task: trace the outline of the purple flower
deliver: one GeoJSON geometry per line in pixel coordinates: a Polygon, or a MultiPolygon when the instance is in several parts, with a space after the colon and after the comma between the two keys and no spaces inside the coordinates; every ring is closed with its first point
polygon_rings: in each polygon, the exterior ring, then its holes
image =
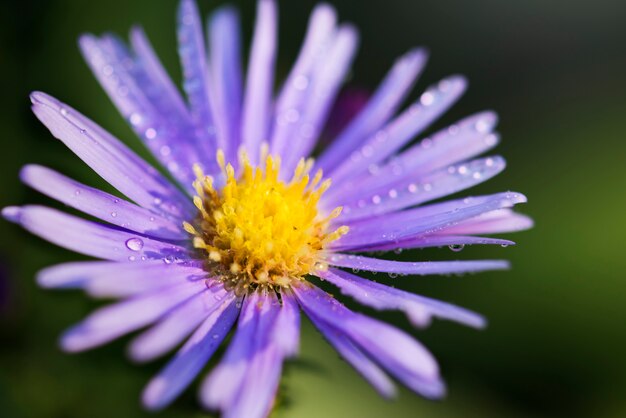
{"type": "Polygon", "coordinates": [[[264,417],[271,411],[284,360],[297,354],[301,308],[333,347],[386,398],[395,395],[392,377],[424,397],[439,398],[445,393],[436,360],[423,346],[401,330],[347,308],[309,281],[315,275],[364,305],[380,310],[402,310],[414,326],[426,327],[434,316],[482,329],[486,320],[473,312],[356,276],[343,269],[361,270],[399,275],[453,274],[508,268],[506,261],[407,262],[373,258],[355,253],[446,246],[456,249],[472,244],[514,244],[507,240],[478,236],[530,228],[532,221],[510,209],[525,196],[512,192],[463,198],[436,203],[431,202],[481,183],[504,170],[504,160],[497,156],[474,158],[497,145],[496,114],[486,111],[467,117],[411,146],[412,139],[419,136],[461,96],[467,83],[460,75],[446,78],[430,87],[404,111],[399,108],[425,64],[426,52],[416,48],[399,59],[362,109],[315,161],[309,158],[357,48],[358,36],[354,26],[338,23],[334,9],[322,4],[313,11],[301,52],[277,95],[273,95],[277,24],[276,2],[260,0],[246,78],[241,69],[239,20],[236,11],[228,7],[217,10],[208,21],[209,45],[205,45],[201,22],[194,0],[181,0],[178,17],[178,33],[186,99],[170,80],[141,29],[132,29],[130,47],[112,35],[81,37],[80,48],[94,73],[124,117],[176,182],[172,182],[91,120],[45,93],[32,93],[33,111],[48,129],[124,197],[115,196],[76,182],[48,168],[28,164],[19,175],[27,186],[101,221],[87,220],[42,206],[7,207],[3,217],[58,245],[105,261],[74,262],[47,268],[38,275],[40,285],[51,288],[80,288],[93,297],[118,298],[122,301],[100,309],[62,335],[61,346],[71,353],[93,348],[132,331],[147,328],[131,342],[129,353],[135,361],[149,361],[183,344],[168,365],[147,385],[142,398],[147,409],[161,409],[174,400],[197,376],[236,322],[234,335],[221,361],[200,384],[200,400],[206,408],[222,410],[224,417],[264,417]]]}

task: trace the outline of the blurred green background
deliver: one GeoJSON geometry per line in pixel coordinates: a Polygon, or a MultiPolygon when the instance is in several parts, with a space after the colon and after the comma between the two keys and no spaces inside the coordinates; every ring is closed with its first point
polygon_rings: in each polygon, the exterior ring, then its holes
{"type": "MultiPolygon", "coordinates": [[[[535,218],[535,229],[508,237],[518,242],[516,247],[467,248],[459,254],[445,249],[411,252],[402,256],[416,259],[477,258],[508,258],[514,263],[511,271],[456,277],[400,278],[398,286],[475,309],[488,317],[491,325],[481,333],[441,321],[426,331],[411,331],[402,315],[392,313],[380,315],[412,332],[438,355],[450,394],[443,402],[429,402],[403,390],[397,402],[384,401],[326,345],[309,323],[304,323],[301,360],[289,364],[283,381],[285,404],[275,417],[626,417],[626,174],[626,3],[620,0],[572,1],[441,0],[437,1],[375,0],[334,0],[342,18],[354,22],[362,33],[361,48],[348,85],[372,90],[396,57],[415,45],[426,45],[431,50],[431,61],[414,93],[443,76],[459,72],[469,77],[471,89],[435,129],[475,111],[491,108],[500,112],[503,142],[496,151],[509,161],[506,172],[469,193],[485,193],[513,189],[527,194],[530,203],[519,209],[535,218]]],[[[181,80],[175,48],[175,1],[117,0],[89,2],[77,0],[2,1],[0,21],[1,105],[0,206],[33,202],[53,204],[17,182],[18,169],[27,162],[42,163],[95,186],[104,184],[36,121],[29,109],[28,92],[39,89],[55,95],[90,116],[145,155],[139,143],[95,81],[78,53],[75,40],[82,31],[126,33],[132,24],[142,22],[174,80],[181,80]]],[[[123,357],[126,340],[83,354],[66,356],[55,346],[58,333],[99,304],[76,293],[55,293],[36,288],[33,276],[43,266],[79,258],[2,221],[0,227],[0,417],[147,417],[138,404],[141,388],[163,363],[137,367],[123,357]]],[[[313,1],[280,1],[281,21],[279,72],[283,77],[296,54],[313,1]]],[[[202,417],[192,389],[159,417],[202,417]]],[[[254,2],[239,1],[247,40],[251,34],[254,2]]],[[[205,14],[222,2],[200,0],[205,14]]]]}

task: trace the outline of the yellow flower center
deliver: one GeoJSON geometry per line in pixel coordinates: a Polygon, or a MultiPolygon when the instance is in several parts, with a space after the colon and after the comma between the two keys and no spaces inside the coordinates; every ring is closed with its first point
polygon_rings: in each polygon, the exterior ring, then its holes
{"type": "Polygon", "coordinates": [[[196,175],[194,204],[199,209],[199,217],[192,223],[184,223],[185,230],[193,235],[194,247],[207,253],[209,271],[223,281],[226,287],[240,294],[260,286],[270,287],[288,287],[293,280],[301,280],[316,269],[325,267],[317,256],[331,242],[339,238],[349,230],[346,225],[333,230],[329,229],[330,221],[341,213],[341,206],[325,215],[319,213],[318,205],[321,195],[330,187],[330,180],[322,181],[322,172],[318,171],[311,180],[309,174],[314,160],[300,160],[289,183],[279,180],[280,159],[272,156],[263,156],[264,164],[258,167],[252,167],[244,153],[240,152],[241,171],[237,176],[231,164],[225,164],[223,152],[218,151],[217,158],[225,179],[225,185],[219,190],[214,189],[214,179],[210,176],[205,176],[198,166],[193,167],[196,175]]]}

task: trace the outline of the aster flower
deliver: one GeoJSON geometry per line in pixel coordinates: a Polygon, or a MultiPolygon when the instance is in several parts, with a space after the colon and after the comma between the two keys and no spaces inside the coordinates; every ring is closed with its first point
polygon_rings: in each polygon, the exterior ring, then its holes
{"type": "Polygon", "coordinates": [[[24,167],[19,176],[28,186],[98,220],[88,220],[42,206],[5,207],[3,216],[58,246],[103,260],[68,263],[47,268],[37,276],[42,287],[82,289],[93,297],[120,298],[119,302],[101,308],[62,335],[61,346],[72,353],[92,348],[136,330],[147,328],[130,343],[129,354],[136,361],[154,360],[182,344],[172,359],[146,387],[142,399],[148,409],[161,409],[174,400],[197,376],[236,323],[231,340],[221,360],[200,384],[200,401],[207,408],[220,410],[225,417],[263,417],[269,413],[278,387],[283,360],[297,355],[301,309],[334,348],[382,395],[390,398],[396,392],[391,377],[427,398],[443,397],[444,387],[435,358],[406,332],[351,310],[315,285],[315,275],[364,305],[380,310],[402,310],[414,326],[426,327],[434,317],[451,320],[481,329],[486,322],[479,314],[363,278],[347,271],[387,272],[390,276],[464,273],[507,268],[506,261],[398,261],[368,257],[362,253],[418,248],[480,244],[511,245],[512,241],[479,236],[528,228],[532,221],[510,209],[526,199],[521,194],[510,192],[431,203],[491,178],[504,169],[504,160],[497,156],[474,158],[498,144],[495,113],[481,111],[411,145],[467,88],[461,76],[448,77],[427,89],[411,106],[399,110],[426,61],[426,51],[416,48],[399,59],[362,109],[315,161],[310,156],[357,48],[357,31],[351,25],[339,24],[333,7],[321,4],[313,11],[299,57],[276,96],[273,92],[278,16],[274,0],[260,0],[246,77],[242,73],[238,15],[230,6],[217,10],[208,21],[209,45],[205,45],[201,21],[194,0],[181,0],[178,15],[178,33],[185,99],[169,78],[141,28],[132,29],[130,46],[112,35],[81,37],[80,48],[92,70],[124,117],[173,179],[151,166],[105,130],[69,106],[41,92],[32,93],[33,112],[52,133],[121,194],[117,197],[85,185],[36,164],[24,167]]]}

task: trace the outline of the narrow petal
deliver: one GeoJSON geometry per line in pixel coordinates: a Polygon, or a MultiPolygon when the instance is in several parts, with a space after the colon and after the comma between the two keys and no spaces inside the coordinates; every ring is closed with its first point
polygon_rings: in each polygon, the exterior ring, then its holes
{"type": "Polygon", "coordinates": [[[189,187],[194,178],[191,168],[193,164],[198,162],[198,154],[194,148],[193,134],[188,113],[176,106],[169,96],[171,90],[161,84],[162,79],[157,75],[146,73],[143,63],[127,47],[123,41],[112,35],[108,34],[100,38],[90,35],[81,36],[79,43],[82,54],[100,83],[125,119],[129,121],[131,127],[154,155],[172,174],[183,185],[189,187]]]}
{"type": "Polygon", "coordinates": [[[442,231],[442,233],[449,234],[454,234],[458,233],[467,234],[495,234],[515,232],[532,228],[534,223],[532,219],[525,215],[516,213],[509,209],[504,209],[487,213],[460,223],[457,225],[442,231]]]}
{"type": "Polygon", "coordinates": [[[181,222],[155,213],[147,209],[135,205],[125,200],[77,182],[53,170],[37,165],[27,165],[20,171],[20,177],[23,182],[38,191],[69,206],[109,223],[138,233],[157,238],[176,240],[188,239],[188,234],[184,232],[181,222]]]}
{"type": "Polygon", "coordinates": [[[314,316],[341,331],[357,346],[399,380],[413,390],[427,397],[436,398],[443,396],[445,390],[439,376],[439,369],[436,361],[427,349],[402,331],[384,323],[349,310],[343,305],[317,287],[306,285],[295,285],[293,288],[300,304],[308,316],[314,316]]]}
{"type": "Polygon", "coordinates": [[[340,196],[332,200],[325,200],[323,204],[332,206],[343,205],[344,209],[341,216],[341,221],[359,219],[380,215],[417,205],[467,189],[483,182],[493,177],[505,169],[505,159],[496,156],[479,159],[441,169],[418,179],[408,179],[392,184],[384,190],[368,190],[359,197],[355,196],[340,196]]]}
{"type": "Polygon", "coordinates": [[[242,384],[249,362],[253,355],[254,349],[254,339],[260,316],[257,313],[259,301],[259,295],[255,292],[245,298],[233,339],[229,345],[224,356],[202,383],[200,391],[200,397],[202,402],[206,407],[214,409],[226,409],[232,402],[242,384]]]}
{"type": "Polygon", "coordinates": [[[340,288],[343,294],[351,296],[360,303],[381,310],[395,309],[403,311],[407,316],[414,326],[424,327],[430,324],[432,317],[450,320],[475,328],[484,328],[486,324],[485,318],[478,314],[462,308],[446,303],[387,286],[359,277],[337,269],[331,269],[327,271],[320,271],[316,274],[340,288]]]}
{"type": "Polygon", "coordinates": [[[212,112],[215,125],[218,145],[224,152],[228,161],[237,162],[236,152],[240,142],[240,125],[242,94],[242,80],[240,56],[240,26],[237,10],[230,6],[224,6],[213,13],[208,23],[210,60],[211,67],[213,103],[212,112]]]}
{"type": "Polygon", "coordinates": [[[497,115],[492,112],[482,112],[461,120],[454,124],[441,130],[429,137],[425,138],[398,155],[394,156],[387,162],[381,165],[375,164],[369,165],[367,175],[356,176],[341,182],[328,192],[328,196],[339,194],[353,193],[354,189],[365,189],[369,190],[383,188],[408,176],[412,178],[418,178],[436,170],[479,155],[496,146],[499,141],[499,136],[492,132],[497,122],[497,115]]]}
{"type": "Polygon", "coordinates": [[[358,46],[358,33],[356,29],[348,24],[339,27],[330,47],[324,56],[319,59],[316,67],[311,74],[310,79],[311,86],[308,98],[297,121],[293,125],[292,135],[289,141],[289,151],[283,153],[284,169],[286,173],[292,172],[300,158],[307,157],[311,151],[323,127],[339,89],[350,67],[358,46]]]}
{"type": "Polygon", "coordinates": [[[254,418],[265,418],[269,413],[276,395],[282,370],[283,354],[282,348],[274,339],[275,333],[281,331],[276,329],[276,321],[281,309],[276,294],[272,292],[265,295],[261,295],[258,308],[255,313],[258,317],[258,324],[255,331],[253,353],[246,366],[246,373],[236,393],[236,397],[223,411],[223,418],[237,418],[241,417],[254,418]]]}
{"type": "Polygon", "coordinates": [[[183,283],[179,284],[117,303],[97,310],[80,323],[66,331],[61,338],[61,347],[65,350],[71,352],[83,351],[106,343],[123,335],[143,327],[152,323],[173,308],[206,288],[203,283],[183,283]]]}
{"type": "Polygon", "coordinates": [[[509,263],[504,260],[453,261],[437,261],[411,262],[379,259],[356,255],[334,254],[324,259],[330,264],[339,267],[351,268],[357,270],[362,270],[407,275],[431,275],[435,274],[439,275],[472,273],[493,270],[503,270],[509,268],[509,263]]]}
{"type": "Polygon", "coordinates": [[[133,340],[128,350],[129,355],[134,361],[141,362],[150,361],[163,355],[175,347],[186,338],[213,312],[224,304],[234,300],[235,296],[224,290],[216,281],[212,287],[196,295],[191,299],[175,308],[159,322],[133,340]]]}
{"type": "Polygon", "coordinates": [[[151,410],[160,410],[168,405],[186,388],[202,369],[221,343],[230,330],[237,317],[239,310],[235,301],[228,300],[210,314],[178,352],[172,360],[149,383],[145,389],[142,397],[144,405],[151,410]]]}
{"type": "Polygon", "coordinates": [[[298,354],[299,346],[300,322],[300,315],[299,306],[295,297],[289,289],[284,289],[281,294],[282,307],[278,315],[273,337],[277,345],[280,346],[285,358],[294,357],[298,354]]]}
{"type": "Polygon", "coordinates": [[[89,261],[64,263],[43,269],[37,275],[37,281],[40,286],[47,288],[81,288],[86,290],[90,295],[98,297],[126,297],[189,281],[203,280],[208,274],[202,269],[202,262],[166,263],[162,260],[151,260],[138,263],[134,262],[89,261]]]}
{"type": "Polygon", "coordinates": [[[316,327],[341,356],[345,360],[373,386],[376,391],[380,393],[382,397],[391,398],[396,396],[396,387],[386,373],[360,349],[342,332],[338,330],[331,325],[317,318],[313,311],[311,312],[310,319],[316,327]]]}
{"type": "Polygon", "coordinates": [[[32,205],[18,208],[12,207],[3,209],[3,216],[9,220],[14,221],[30,232],[46,240],[64,248],[83,254],[101,259],[121,261],[142,261],[148,259],[188,259],[187,250],[180,246],[152,239],[139,235],[78,218],[50,208],[32,205]]]}
{"type": "Polygon", "coordinates": [[[412,105],[382,129],[373,135],[360,147],[351,154],[349,159],[330,171],[329,175],[336,183],[348,177],[367,171],[368,167],[383,161],[395,153],[417,135],[423,131],[457,101],[464,92],[467,84],[464,78],[460,76],[452,76],[441,81],[435,86],[429,87],[421,96],[419,100],[412,105]]]}
{"type": "Polygon", "coordinates": [[[190,115],[193,123],[201,152],[209,158],[204,168],[207,174],[212,174],[219,171],[219,167],[212,162],[216,152],[219,146],[217,142],[216,133],[212,112],[212,93],[210,83],[210,74],[201,18],[195,0],[180,0],[177,16],[178,51],[181,63],[183,79],[183,89],[188,97],[190,115]]]}
{"type": "Polygon", "coordinates": [[[316,167],[321,168],[326,172],[338,165],[349,156],[352,151],[363,141],[383,126],[396,111],[410,90],[418,76],[424,68],[427,58],[427,52],[421,48],[411,51],[397,60],[365,107],[324,151],[316,162],[316,167]]]}
{"type": "Polygon", "coordinates": [[[190,200],[160,174],[157,170],[141,159],[118,140],[75,110],[44,93],[36,92],[31,94],[33,112],[48,129],[80,158],[105,180],[126,196],[141,206],[162,213],[169,214],[179,219],[189,219],[195,212],[190,200]]]}
{"type": "Polygon", "coordinates": [[[338,222],[347,224],[350,228],[350,232],[334,243],[328,248],[346,248],[365,247],[369,245],[394,241],[439,233],[460,223],[481,215],[526,202],[526,197],[518,193],[509,192],[485,196],[470,197],[419,207],[412,209],[393,213],[380,217],[366,218],[347,222],[341,217],[338,222]]]}
{"type": "Polygon", "coordinates": [[[270,143],[270,150],[272,154],[283,155],[290,138],[294,122],[297,122],[303,106],[310,93],[311,82],[310,74],[318,60],[319,56],[327,49],[330,41],[334,35],[337,18],[335,10],[327,4],[319,4],[312,12],[303,44],[298,57],[277,98],[274,114],[273,127],[270,143]]]}
{"type": "MultiPolygon", "coordinates": [[[[374,244],[345,251],[364,252],[393,251],[400,251],[408,249],[426,248],[433,247],[443,247],[447,246],[456,251],[461,250],[464,246],[475,245],[498,245],[505,247],[515,245],[515,242],[509,240],[474,236],[452,235],[435,235],[418,236],[402,239],[395,241],[389,241],[384,243],[374,244]]],[[[447,232],[443,229],[442,234],[447,232]]]]}
{"type": "Polygon", "coordinates": [[[245,93],[243,104],[242,126],[241,130],[242,142],[253,166],[259,163],[259,152],[262,142],[267,140],[269,135],[273,88],[274,82],[274,72],[277,50],[277,9],[275,0],[259,0],[257,4],[257,14],[247,74],[245,93]]]}

